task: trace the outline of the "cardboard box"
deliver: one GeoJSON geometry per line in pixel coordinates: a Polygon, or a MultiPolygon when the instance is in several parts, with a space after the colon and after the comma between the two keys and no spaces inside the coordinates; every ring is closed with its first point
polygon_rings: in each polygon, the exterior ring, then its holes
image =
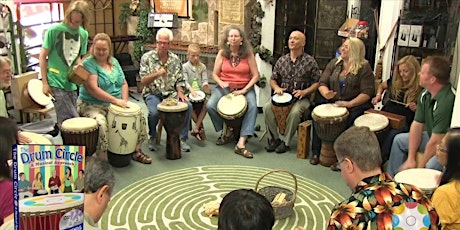
{"type": "Polygon", "coordinates": [[[339,29],[338,31],[338,35],[344,37],[349,37],[350,33],[350,31],[354,29],[357,25],[359,21],[358,19],[352,18],[347,18],[347,19],[342,25],[339,29]]]}
{"type": "Polygon", "coordinates": [[[410,25],[401,24],[399,30],[399,32],[397,44],[399,46],[407,46],[409,45],[410,35],[410,25]]]}
{"type": "Polygon", "coordinates": [[[18,75],[14,76],[11,81],[11,91],[13,98],[13,102],[14,108],[18,110],[35,105],[35,104],[30,97],[24,95],[24,91],[27,87],[27,84],[30,79],[37,79],[38,77],[38,72],[28,72],[18,75]]]}
{"type": "Polygon", "coordinates": [[[410,38],[408,41],[408,46],[411,47],[420,47],[421,42],[422,32],[423,26],[421,25],[411,25],[410,28],[410,38]]]}
{"type": "Polygon", "coordinates": [[[307,121],[300,123],[298,127],[298,132],[297,137],[298,135],[297,152],[297,158],[304,159],[308,158],[309,154],[310,142],[311,124],[311,120],[307,120],[307,121]]]}

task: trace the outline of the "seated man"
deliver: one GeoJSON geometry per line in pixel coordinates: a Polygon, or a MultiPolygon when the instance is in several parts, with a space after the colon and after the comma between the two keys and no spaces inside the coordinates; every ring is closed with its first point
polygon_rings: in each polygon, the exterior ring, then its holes
{"type": "Polygon", "coordinates": [[[284,92],[292,94],[294,102],[295,103],[289,113],[286,120],[286,128],[284,141],[280,141],[279,137],[276,117],[270,101],[264,105],[264,115],[269,137],[269,145],[265,148],[269,152],[283,153],[287,151],[292,137],[295,133],[300,122],[305,113],[309,111],[311,103],[307,97],[316,91],[319,86],[320,71],[314,58],[308,54],[304,52],[304,48],[306,41],[305,35],[299,31],[293,31],[289,37],[289,45],[290,53],[279,58],[274,67],[273,74],[270,81],[270,85],[275,94],[282,95],[284,92]]]}
{"type": "Polygon", "coordinates": [[[403,133],[399,134],[393,139],[387,172],[393,176],[400,171],[407,169],[416,167],[423,168],[425,167],[442,171],[442,167],[435,156],[436,152],[436,147],[441,141],[450,126],[453,110],[455,95],[449,80],[450,76],[450,64],[448,60],[443,57],[435,56],[431,56],[424,61],[420,73],[420,85],[424,88],[417,102],[417,107],[414,120],[411,125],[409,133],[403,133]],[[420,162],[416,162],[416,157],[418,151],[423,152],[423,157],[420,162]]]}
{"type": "Polygon", "coordinates": [[[109,201],[110,201],[112,192],[115,185],[115,179],[114,172],[112,168],[108,162],[95,157],[88,157],[85,163],[86,163],[85,169],[86,169],[84,185],[85,189],[84,209],[85,215],[84,229],[87,230],[99,229],[97,223],[101,217],[107,207],[109,201]]]}
{"type": "Polygon", "coordinates": [[[334,146],[338,161],[341,166],[342,176],[353,193],[349,198],[338,204],[333,208],[331,216],[329,220],[327,229],[394,229],[401,224],[406,224],[406,218],[411,216],[411,210],[415,211],[421,218],[413,218],[419,228],[430,229],[431,226],[436,229],[439,220],[436,211],[432,206],[429,198],[425,196],[421,190],[412,185],[394,182],[388,174],[382,172],[381,167],[382,162],[378,140],[374,133],[366,127],[359,127],[353,126],[341,134],[335,141],[334,146]],[[414,207],[414,201],[417,208],[407,208],[414,207]]]}
{"type": "Polygon", "coordinates": [[[159,112],[156,106],[167,98],[176,98],[180,101],[187,103],[188,107],[184,126],[180,134],[180,142],[182,151],[189,152],[191,147],[185,142],[188,138],[188,132],[190,124],[192,109],[192,105],[184,94],[185,82],[182,71],[182,65],[178,56],[170,51],[170,43],[173,39],[173,33],[170,29],[164,28],[160,28],[156,35],[156,49],[148,52],[141,57],[140,68],[141,87],[143,87],[143,96],[149,110],[148,119],[149,132],[150,138],[148,146],[150,150],[155,151],[157,148],[155,140],[162,137],[157,137],[156,127],[159,120],[159,112]]]}
{"type": "Polygon", "coordinates": [[[221,230],[271,230],[275,221],[274,211],[269,201],[262,195],[252,190],[246,189],[233,190],[225,196],[222,201],[219,208],[218,229],[221,230]]]}

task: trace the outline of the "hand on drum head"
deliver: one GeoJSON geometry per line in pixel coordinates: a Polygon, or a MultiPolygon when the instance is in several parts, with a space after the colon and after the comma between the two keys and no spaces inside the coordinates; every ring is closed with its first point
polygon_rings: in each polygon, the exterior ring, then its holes
{"type": "Polygon", "coordinates": [[[337,93],[332,90],[327,91],[324,95],[323,95],[325,99],[329,100],[335,97],[337,93]]]}
{"type": "Polygon", "coordinates": [[[18,142],[21,144],[27,144],[31,142],[31,139],[30,139],[24,135],[20,132],[18,132],[18,142]]]}
{"type": "Polygon", "coordinates": [[[279,95],[283,94],[286,89],[287,88],[276,87],[278,88],[274,89],[274,94],[278,94],[279,95]]]}
{"type": "Polygon", "coordinates": [[[247,92],[247,90],[243,89],[239,90],[236,90],[232,92],[232,94],[237,95],[245,95],[247,92]]]}
{"type": "Polygon", "coordinates": [[[349,108],[350,106],[350,102],[348,101],[336,101],[335,104],[336,105],[340,107],[344,107],[349,108]]]}
{"type": "Polygon", "coordinates": [[[196,92],[193,88],[190,88],[189,90],[191,95],[196,98],[198,96],[196,92]]]}
{"type": "Polygon", "coordinates": [[[127,100],[120,99],[116,99],[114,103],[112,103],[120,107],[125,108],[129,108],[127,101],[127,100]]]}
{"type": "Polygon", "coordinates": [[[185,95],[182,91],[178,91],[178,101],[183,102],[188,102],[189,100],[187,96],[185,96],[185,95]]]}
{"type": "MultiPolygon", "coordinates": [[[[400,166],[398,171],[400,172],[405,170],[408,169],[415,168],[417,165],[416,161],[414,160],[416,159],[408,159],[400,166]]],[[[423,168],[422,166],[421,168],[423,168]]]]}

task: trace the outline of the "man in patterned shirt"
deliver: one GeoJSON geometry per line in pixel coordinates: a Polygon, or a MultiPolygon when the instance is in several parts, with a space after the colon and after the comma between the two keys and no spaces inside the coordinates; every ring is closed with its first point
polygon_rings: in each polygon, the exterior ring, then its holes
{"type": "Polygon", "coordinates": [[[169,51],[170,43],[173,39],[173,34],[171,30],[166,28],[160,28],[156,35],[156,49],[148,52],[142,56],[140,64],[140,71],[141,85],[143,88],[143,93],[144,100],[147,105],[149,111],[148,118],[149,133],[150,137],[149,144],[149,149],[155,151],[157,147],[154,139],[162,137],[157,137],[156,129],[159,119],[159,113],[157,109],[157,105],[167,98],[176,98],[180,101],[187,103],[188,107],[185,123],[180,135],[181,150],[186,152],[190,151],[190,146],[185,142],[188,138],[188,133],[190,122],[192,105],[188,100],[184,93],[185,83],[182,72],[182,63],[177,55],[169,51]]]}
{"type": "Polygon", "coordinates": [[[288,93],[292,95],[294,104],[287,117],[286,122],[285,137],[283,142],[279,138],[277,121],[273,110],[271,100],[264,105],[264,115],[269,137],[269,145],[265,148],[269,152],[285,153],[288,149],[292,137],[295,133],[300,122],[305,113],[311,113],[309,109],[311,104],[308,96],[316,91],[319,85],[320,72],[315,59],[304,51],[304,47],[306,43],[306,37],[301,31],[293,31],[289,37],[289,44],[290,53],[279,58],[274,67],[272,76],[270,80],[270,85],[275,94],[281,95],[284,93],[288,93]]]}
{"type": "Polygon", "coordinates": [[[350,198],[338,204],[333,208],[331,216],[328,222],[327,229],[394,229],[398,227],[402,229],[437,229],[439,218],[429,199],[417,187],[407,184],[394,182],[389,174],[382,172],[381,167],[382,162],[380,153],[379,144],[375,134],[366,127],[357,127],[353,126],[341,134],[334,143],[334,147],[341,169],[342,176],[353,192],[350,198]]]}

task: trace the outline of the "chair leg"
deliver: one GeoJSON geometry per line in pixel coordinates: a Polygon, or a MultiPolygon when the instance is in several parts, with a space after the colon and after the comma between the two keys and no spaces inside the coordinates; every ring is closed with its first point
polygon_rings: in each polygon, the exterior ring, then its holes
{"type": "Polygon", "coordinates": [[[160,145],[161,138],[163,127],[163,123],[160,118],[157,128],[157,135],[156,140],[155,140],[157,145],[160,145]]]}

